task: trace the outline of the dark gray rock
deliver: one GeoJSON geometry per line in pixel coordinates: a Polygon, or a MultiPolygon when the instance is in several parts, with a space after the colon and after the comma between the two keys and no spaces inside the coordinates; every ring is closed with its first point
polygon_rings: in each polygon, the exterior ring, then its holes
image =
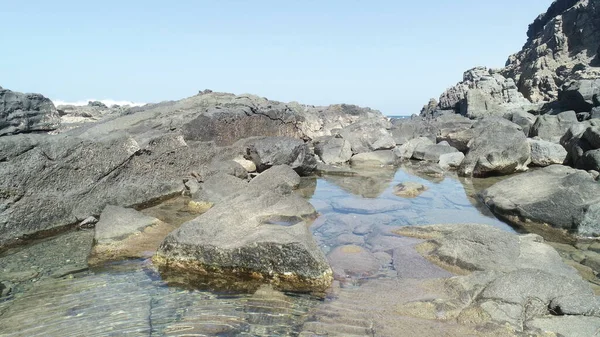
{"type": "Polygon", "coordinates": [[[315,152],[325,164],[340,164],[345,163],[351,158],[352,154],[351,144],[346,139],[331,136],[327,136],[319,139],[314,142],[314,146],[315,152]]]}
{"type": "Polygon", "coordinates": [[[248,188],[248,184],[246,181],[231,175],[223,173],[217,173],[212,175],[201,184],[199,190],[191,196],[194,200],[212,203],[217,203],[222,201],[231,195],[236,194],[248,188]]]}
{"type": "Polygon", "coordinates": [[[530,113],[521,111],[518,111],[511,114],[509,120],[518,125],[522,128],[525,135],[529,137],[530,131],[530,130],[535,123],[538,117],[530,113]]]}
{"type": "Polygon", "coordinates": [[[421,137],[412,139],[405,143],[401,145],[394,148],[393,152],[395,156],[399,159],[411,159],[413,155],[416,148],[422,146],[435,145],[434,141],[429,138],[425,137],[421,137]]]}
{"type": "Polygon", "coordinates": [[[579,168],[587,170],[591,170],[600,171],[600,149],[595,149],[597,150],[592,150],[585,152],[578,166],[579,168]]]}
{"type": "Polygon", "coordinates": [[[459,174],[465,176],[484,176],[509,174],[520,171],[526,170],[530,160],[530,148],[526,137],[519,126],[507,120],[499,118],[486,118],[473,125],[472,131],[473,137],[468,146],[468,151],[458,170],[459,174]]]}
{"type": "Polygon", "coordinates": [[[39,94],[25,94],[0,88],[0,136],[22,133],[51,131],[60,126],[60,117],[53,103],[47,98],[39,94]]]}
{"type": "Polygon", "coordinates": [[[190,147],[181,136],[169,135],[152,140],[142,148],[134,139],[116,134],[111,139],[93,140],[63,135],[54,136],[44,135],[21,135],[0,137],[0,246],[14,241],[19,238],[27,238],[41,233],[59,230],[78,223],[90,216],[98,216],[107,204],[129,207],[137,206],[159,199],[179,194],[185,189],[182,182],[196,168],[209,161],[216,154],[212,144],[196,144],[190,147]]]}
{"type": "Polygon", "coordinates": [[[559,144],[553,143],[548,141],[531,139],[527,139],[531,149],[531,164],[538,166],[543,167],[555,164],[561,164],[565,163],[568,154],[565,148],[559,144]]]}
{"type": "Polygon", "coordinates": [[[246,153],[256,165],[259,172],[263,171],[274,165],[289,165],[301,175],[307,175],[314,171],[316,167],[316,161],[315,156],[306,143],[301,140],[288,137],[267,137],[258,139],[251,140],[246,149],[246,153]]]}
{"type": "Polygon", "coordinates": [[[226,174],[242,179],[248,179],[248,171],[239,163],[233,160],[228,160],[226,161],[217,161],[210,164],[204,166],[200,168],[200,172],[201,178],[205,180],[209,178],[209,177],[218,173],[226,174]]]}
{"type": "Polygon", "coordinates": [[[559,94],[559,100],[564,110],[573,110],[576,112],[590,112],[592,108],[600,105],[600,101],[598,100],[598,96],[600,93],[600,79],[582,79],[580,80],[575,80],[569,83],[565,84],[559,94]]]}
{"type": "Polygon", "coordinates": [[[316,211],[308,202],[295,194],[283,195],[273,191],[252,189],[247,192],[233,197],[218,204],[200,217],[184,224],[165,239],[153,259],[165,280],[176,283],[184,282],[193,286],[212,289],[255,291],[261,284],[270,283],[278,290],[323,293],[332,283],[332,272],[323,254],[315,242],[305,221],[315,215],[316,211]]]}
{"type": "Polygon", "coordinates": [[[577,117],[574,111],[566,111],[556,115],[547,115],[539,116],[530,131],[530,137],[538,137],[544,140],[559,143],[561,138],[565,135],[566,131],[574,124],[578,123],[577,117]]]}
{"type": "Polygon", "coordinates": [[[486,205],[495,213],[518,225],[522,225],[526,222],[533,224],[547,224],[553,227],[568,230],[577,235],[588,236],[595,236],[600,235],[600,220],[598,212],[594,211],[600,201],[600,185],[594,181],[591,175],[585,171],[573,169],[562,165],[553,165],[544,168],[506,179],[481,192],[481,196],[486,205]]]}
{"type": "Polygon", "coordinates": [[[590,119],[596,119],[600,118],[600,107],[593,107],[590,114],[590,119]]]}
{"type": "Polygon", "coordinates": [[[600,149],[600,126],[589,126],[585,131],[583,135],[583,138],[591,145],[593,149],[600,149]]]}

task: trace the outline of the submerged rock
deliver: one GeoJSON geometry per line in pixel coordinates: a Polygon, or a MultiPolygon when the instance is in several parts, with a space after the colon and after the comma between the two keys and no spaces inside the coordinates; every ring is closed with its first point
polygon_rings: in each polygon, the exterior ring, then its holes
{"type": "Polygon", "coordinates": [[[401,197],[408,198],[414,198],[418,196],[428,189],[427,187],[419,183],[413,182],[405,182],[399,184],[394,187],[394,194],[401,197]]]}

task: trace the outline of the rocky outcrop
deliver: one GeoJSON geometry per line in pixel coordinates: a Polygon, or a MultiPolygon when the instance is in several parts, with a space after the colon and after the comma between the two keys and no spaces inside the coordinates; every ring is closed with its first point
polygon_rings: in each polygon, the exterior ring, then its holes
{"type": "Polygon", "coordinates": [[[559,98],[559,89],[573,80],[592,79],[600,77],[600,73],[596,67],[599,65],[597,55],[600,37],[597,33],[600,29],[600,7],[598,1],[578,0],[559,0],[552,3],[547,12],[541,15],[529,26],[528,39],[521,51],[509,57],[506,66],[502,72],[504,76],[515,79],[520,92],[527,98],[533,102],[552,101],[559,98]]]}
{"type": "Polygon", "coordinates": [[[579,236],[600,236],[600,186],[588,172],[574,169],[560,165],[554,165],[506,179],[481,192],[481,197],[484,202],[493,212],[518,226],[522,226],[531,231],[538,231],[545,225],[564,230],[579,236]]]}
{"type": "Polygon", "coordinates": [[[306,143],[302,140],[289,137],[267,137],[248,141],[249,143],[246,148],[246,154],[255,164],[259,172],[267,169],[275,165],[288,165],[295,169],[299,174],[304,175],[310,174],[316,167],[316,161],[315,156],[306,143]]]}
{"type": "Polygon", "coordinates": [[[47,98],[39,94],[25,94],[18,92],[14,92],[0,87],[0,136],[23,133],[36,132],[45,132],[55,130],[60,124],[60,117],[53,103],[47,98]]]}
{"type": "MultiPolygon", "coordinates": [[[[455,112],[467,117],[475,119],[482,118],[488,116],[503,116],[518,111],[526,111],[529,103],[518,91],[513,79],[504,77],[497,70],[493,70],[482,67],[478,67],[466,71],[463,76],[463,81],[445,91],[440,97],[437,109],[455,112]]],[[[433,117],[432,113],[433,109],[429,108],[422,111],[422,116],[433,117]]]]}

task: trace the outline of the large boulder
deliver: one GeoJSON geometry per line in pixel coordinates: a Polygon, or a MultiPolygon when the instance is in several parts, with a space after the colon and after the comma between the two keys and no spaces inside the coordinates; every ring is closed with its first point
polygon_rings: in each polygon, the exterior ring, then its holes
{"type": "Polygon", "coordinates": [[[559,144],[547,141],[541,140],[531,139],[527,139],[530,146],[531,152],[531,163],[534,165],[543,167],[555,164],[561,164],[565,163],[568,154],[565,148],[559,144]]]}
{"type": "Polygon", "coordinates": [[[327,136],[320,138],[314,142],[314,146],[315,152],[325,164],[340,164],[345,163],[351,158],[352,154],[352,150],[350,142],[340,137],[327,136]]]}
{"type": "Polygon", "coordinates": [[[354,166],[379,166],[394,165],[397,159],[393,151],[389,150],[381,150],[377,151],[356,154],[350,158],[350,163],[354,166]]]}
{"type": "Polygon", "coordinates": [[[574,111],[568,111],[555,115],[547,115],[539,116],[533,125],[530,130],[530,137],[538,137],[543,140],[559,143],[561,139],[572,125],[578,123],[577,117],[574,111]]]}
{"type": "Polygon", "coordinates": [[[339,135],[350,143],[353,154],[368,152],[379,150],[393,149],[396,145],[396,143],[389,130],[392,128],[391,123],[383,118],[375,118],[371,119],[366,119],[348,126],[339,131],[339,135]]]}
{"type": "Polygon", "coordinates": [[[600,214],[596,210],[600,205],[600,186],[588,172],[559,165],[553,165],[548,167],[506,179],[481,192],[481,196],[484,202],[493,212],[519,226],[548,225],[555,228],[567,230],[577,235],[586,236],[600,236],[600,214]]]}
{"type": "Polygon", "coordinates": [[[473,137],[469,142],[468,147],[468,151],[458,170],[459,174],[466,176],[476,176],[503,175],[526,170],[527,166],[530,162],[530,148],[526,137],[519,126],[507,120],[499,118],[488,118],[482,120],[474,125],[472,131],[473,137]]]}
{"type": "Polygon", "coordinates": [[[18,92],[14,92],[0,87],[0,136],[22,133],[35,132],[51,131],[57,128],[60,124],[60,117],[52,101],[45,97],[39,94],[25,94],[18,92]]]}
{"type": "Polygon", "coordinates": [[[201,216],[184,224],[165,238],[153,260],[163,276],[168,282],[191,285],[210,289],[255,291],[261,284],[268,283],[283,291],[312,292],[320,295],[330,286],[333,279],[331,270],[323,254],[312,237],[307,221],[315,216],[316,211],[307,201],[294,194],[283,195],[277,192],[255,188],[220,203],[201,216]]]}
{"type": "Polygon", "coordinates": [[[275,165],[289,165],[301,175],[307,175],[314,171],[316,167],[316,162],[315,155],[304,141],[298,139],[287,137],[265,137],[250,141],[246,149],[246,153],[256,165],[259,172],[267,169],[275,165]]]}

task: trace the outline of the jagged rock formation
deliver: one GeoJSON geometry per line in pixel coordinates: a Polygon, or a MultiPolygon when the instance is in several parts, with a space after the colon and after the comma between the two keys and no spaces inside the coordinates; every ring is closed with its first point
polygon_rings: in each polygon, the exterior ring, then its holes
{"type": "Polygon", "coordinates": [[[422,109],[421,115],[435,117],[442,111],[450,110],[472,118],[481,118],[491,114],[505,117],[518,111],[533,111],[540,113],[573,110],[577,112],[589,112],[592,107],[600,104],[597,97],[600,93],[600,87],[595,79],[600,78],[600,61],[597,54],[600,49],[600,0],[558,0],[553,2],[546,13],[542,14],[530,25],[527,33],[528,39],[521,51],[509,57],[504,69],[495,70],[479,67],[466,71],[462,81],[442,93],[436,107],[432,107],[432,101],[422,109]],[[542,103],[557,101],[561,101],[559,105],[542,107],[542,103]]]}
{"type": "Polygon", "coordinates": [[[572,80],[595,78],[600,77],[600,69],[596,68],[599,64],[597,55],[600,44],[600,1],[594,0],[557,0],[551,5],[546,13],[542,14],[530,25],[527,33],[528,39],[521,51],[509,57],[506,66],[502,71],[503,76],[514,78],[521,93],[533,102],[557,100],[558,96],[558,90],[565,84],[572,80]]]}
{"type": "Polygon", "coordinates": [[[41,132],[55,130],[60,124],[60,118],[54,104],[47,98],[39,94],[27,94],[16,92],[0,87],[0,136],[14,134],[32,132],[41,132]]]}

